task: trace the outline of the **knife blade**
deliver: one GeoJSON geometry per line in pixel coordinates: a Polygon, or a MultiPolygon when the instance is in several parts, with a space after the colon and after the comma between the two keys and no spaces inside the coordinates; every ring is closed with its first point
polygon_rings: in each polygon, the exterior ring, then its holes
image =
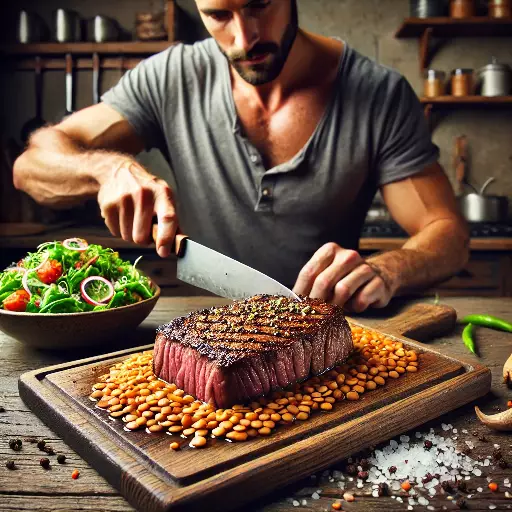
{"type": "Polygon", "coordinates": [[[302,300],[294,292],[277,281],[261,272],[196,242],[185,236],[183,240],[177,240],[177,276],[180,280],[192,285],[209,291],[217,295],[235,300],[247,298],[254,295],[263,294],[280,295],[293,298],[298,301],[302,300]]]}

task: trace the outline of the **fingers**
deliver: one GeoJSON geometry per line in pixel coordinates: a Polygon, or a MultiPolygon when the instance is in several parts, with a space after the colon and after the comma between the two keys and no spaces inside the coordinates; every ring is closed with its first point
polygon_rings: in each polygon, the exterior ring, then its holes
{"type": "Polygon", "coordinates": [[[329,243],[324,245],[319,249],[315,253],[312,257],[301,270],[298,277],[293,290],[297,294],[306,295],[310,295],[315,281],[318,275],[328,267],[333,261],[339,248],[339,246],[333,243],[329,243]]]}
{"type": "MultiPolygon", "coordinates": [[[[352,274],[360,266],[363,261],[361,257],[356,251],[343,249],[339,248],[331,264],[317,276],[313,284],[310,294],[311,298],[318,298],[335,302],[336,288],[343,278],[352,274]]],[[[339,285],[338,291],[344,303],[357,288],[356,286],[351,292],[350,287],[351,282],[339,285]]],[[[360,282],[362,278],[361,274],[368,275],[367,271],[364,269],[356,272],[354,279],[360,282]]]]}
{"type": "Polygon", "coordinates": [[[335,304],[342,306],[356,293],[359,288],[368,283],[376,276],[374,271],[366,264],[362,264],[358,266],[351,272],[346,275],[335,284],[333,297],[331,301],[335,304]]]}
{"type": "Polygon", "coordinates": [[[384,307],[389,303],[391,296],[382,278],[375,276],[374,278],[357,290],[353,296],[346,302],[346,307],[351,310],[358,313],[364,311],[370,306],[379,308],[384,307]]]}
{"type": "Polygon", "coordinates": [[[158,225],[157,236],[155,241],[157,251],[160,257],[164,258],[169,256],[172,251],[172,247],[177,230],[177,219],[172,197],[172,193],[169,187],[166,186],[160,190],[156,198],[154,212],[156,214],[158,221],[158,225]]]}
{"type": "Polygon", "coordinates": [[[154,200],[152,191],[147,189],[141,189],[138,197],[135,203],[135,208],[133,221],[132,236],[134,242],[140,244],[148,244],[152,242],[151,231],[154,206],[154,200]]]}

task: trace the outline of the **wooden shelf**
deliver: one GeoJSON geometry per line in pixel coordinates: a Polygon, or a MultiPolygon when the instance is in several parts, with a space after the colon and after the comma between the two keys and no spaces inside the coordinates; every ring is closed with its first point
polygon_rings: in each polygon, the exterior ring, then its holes
{"type": "Polygon", "coordinates": [[[487,97],[481,96],[467,96],[463,97],[447,96],[442,96],[433,98],[424,97],[420,98],[421,103],[425,105],[443,106],[450,107],[448,106],[467,105],[477,106],[480,105],[485,106],[502,105],[508,105],[512,106],[512,96],[487,97]]]}
{"type": "Polygon", "coordinates": [[[91,55],[95,53],[102,55],[147,55],[160,52],[164,50],[174,43],[167,41],[153,41],[149,42],[135,41],[120,42],[95,43],[87,42],[63,43],[43,43],[21,44],[12,44],[0,45],[0,52],[10,56],[29,56],[62,55],[69,53],[75,55],[91,55]]]}
{"type": "Polygon", "coordinates": [[[431,28],[433,37],[499,37],[512,36],[512,19],[497,19],[480,16],[476,17],[461,19],[456,19],[448,17],[430,18],[406,18],[395,34],[395,38],[418,38],[429,28],[431,28]]]}
{"type": "Polygon", "coordinates": [[[462,19],[456,19],[447,17],[433,18],[406,18],[395,34],[395,38],[419,38],[419,50],[420,72],[423,72],[427,68],[432,56],[430,44],[433,37],[442,37],[446,38],[457,37],[512,37],[512,19],[495,19],[482,16],[462,19]]]}

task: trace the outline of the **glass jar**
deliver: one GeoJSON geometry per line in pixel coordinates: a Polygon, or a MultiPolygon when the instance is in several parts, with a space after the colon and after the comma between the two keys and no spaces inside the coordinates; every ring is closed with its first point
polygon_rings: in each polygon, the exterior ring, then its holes
{"type": "Polygon", "coordinates": [[[450,7],[450,16],[453,18],[467,18],[475,16],[476,8],[474,0],[451,0],[450,7]]]}
{"type": "Polygon", "coordinates": [[[446,76],[445,72],[437,70],[431,69],[427,69],[424,74],[424,96],[430,98],[441,96],[445,94],[445,82],[446,76]]]}
{"type": "Polygon", "coordinates": [[[473,69],[466,69],[458,68],[453,70],[451,80],[451,91],[452,95],[457,97],[468,96],[473,93],[473,69]]]}
{"type": "Polygon", "coordinates": [[[512,0],[492,0],[489,2],[488,9],[489,17],[493,18],[504,19],[508,19],[512,18],[512,0]]]}

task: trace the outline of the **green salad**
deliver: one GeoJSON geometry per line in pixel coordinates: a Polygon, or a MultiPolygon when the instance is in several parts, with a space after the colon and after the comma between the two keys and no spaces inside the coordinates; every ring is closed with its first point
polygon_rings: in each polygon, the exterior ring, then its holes
{"type": "Polygon", "coordinates": [[[150,280],[136,269],[140,256],[133,264],[120,258],[118,253],[112,249],[93,244],[88,244],[86,240],[78,238],[72,238],[62,241],[47,242],[37,247],[37,252],[29,253],[17,263],[0,272],[0,309],[19,312],[42,313],[70,313],[105,310],[135,303],[153,297],[155,290],[150,280]]]}

